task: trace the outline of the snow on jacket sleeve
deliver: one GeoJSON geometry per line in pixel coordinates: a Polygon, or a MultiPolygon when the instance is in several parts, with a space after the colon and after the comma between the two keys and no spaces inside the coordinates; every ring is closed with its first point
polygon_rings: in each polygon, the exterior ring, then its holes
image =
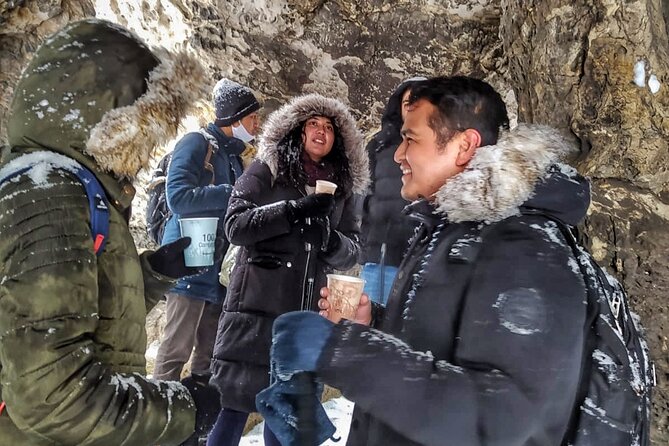
{"type": "Polygon", "coordinates": [[[228,184],[209,185],[211,173],[204,169],[204,162],[208,148],[208,144],[200,133],[190,133],[183,137],[175,147],[173,156],[169,166],[166,190],[168,205],[173,212],[181,216],[194,215],[200,214],[204,215],[210,212],[219,213],[225,213],[232,190],[232,185],[228,184]],[[207,181],[203,181],[206,176],[207,181]]]}
{"type": "MultiPolygon", "coordinates": [[[[573,406],[580,372],[586,306],[583,279],[567,264],[574,259],[569,248],[543,239],[542,231],[536,231],[528,237],[518,233],[483,249],[470,281],[461,312],[460,325],[453,348],[453,357],[448,361],[436,359],[430,352],[416,351],[395,337],[374,329],[345,321],[337,326],[319,362],[319,373],[326,383],[338,388],[362,410],[412,441],[426,445],[460,444],[473,446],[484,445],[560,444],[573,406]]],[[[438,293],[448,293],[447,289],[430,289],[429,278],[414,299],[431,298],[438,293]]]]}
{"type": "Polygon", "coordinates": [[[268,194],[272,187],[272,180],[270,171],[266,164],[256,159],[236,182],[225,219],[225,226],[226,236],[232,244],[246,246],[281,235],[291,232],[291,225],[287,216],[287,201],[283,200],[265,205],[259,205],[262,201],[263,194],[268,194]]]}
{"type": "Polygon", "coordinates": [[[0,230],[3,235],[0,241],[0,347],[2,398],[6,403],[6,412],[17,427],[40,444],[45,442],[62,445],[175,445],[192,433],[194,422],[193,400],[182,384],[149,380],[138,373],[120,371],[139,369],[130,352],[112,351],[110,345],[98,342],[98,336],[116,322],[100,316],[122,307],[133,290],[109,284],[118,293],[103,300],[99,298],[98,270],[102,257],[121,259],[118,264],[105,264],[110,270],[119,272],[119,276],[137,277],[141,287],[141,272],[128,269],[129,257],[108,252],[133,243],[118,240],[120,230],[128,230],[120,213],[113,210],[110,222],[110,237],[104,254],[98,259],[93,252],[87,202],[83,187],[72,177],[50,174],[47,187],[37,187],[25,175],[10,184],[0,199],[0,230]]]}

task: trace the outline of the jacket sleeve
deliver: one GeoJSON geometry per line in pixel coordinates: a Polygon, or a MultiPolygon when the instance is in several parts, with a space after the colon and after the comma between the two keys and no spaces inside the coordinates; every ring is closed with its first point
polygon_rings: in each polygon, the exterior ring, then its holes
{"type": "Polygon", "coordinates": [[[226,236],[230,243],[241,246],[248,246],[263,240],[286,234],[292,230],[287,214],[287,201],[283,200],[265,205],[259,205],[264,194],[268,194],[272,187],[272,180],[270,171],[267,165],[256,159],[236,182],[230,201],[225,219],[225,226],[226,236]]]}
{"type": "Polygon", "coordinates": [[[228,184],[209,185],[210,173],[204,169],[204,162],[208,148],[208,144],[202,135],[195,133],[189,133],[180,140],[174,150],[174,154],[169,166],[166,187],[167,200],[170,209],[175,213],[182,216],[212,212],[225,213],[232,190],[232,185],[228,184]],[[206,176],[207,181],[203,181],[206,176]]]}
{"type": "MultiPolygon", "coordinates": [[[[573,257],[569,248],[552,245],[532,235],[532,240],[500,242],[480,253],[484,257],[474,269],[463,307],[452,358],[448,361],[435,358],[429,351],[418,351],[395,337],[374,329],[345,321],[337,325],[319,361],[319,373],[326,383],[338,388],[361,409],[411,440],[426,445],[458,444],[469,445],[494,444],[498,445],[527,444],[527,439],[534,438],[537,444],[558,444],[564,434],[574,402],[579,379],[586,308],[584,304],[586,293],[581,276],[569,267],[567,261],[573,257]],[[545,426],[564,423],[549,433],[545,426]]],[[[449,291],[425,288],[423,297],[429,297],[430,293],[449,291]]]]}
{"type": "Polygon", "coordinates": [[[63,445],[177,444],[192,434],[195,412],[192,399],[186,388],[178,383],[149,380],[141,375],[113,370],[98,360],[99,356],[111,354],[95,341],[95,333],[105,322],[99,319],[98,276],[98,258],[94,255],[89,225],[88,206],[83,189],[76,180],[51,173],[47,192],[40,192],[25,175],[0,197],[0,227],[3,234],[0,241],[0,357],[2,361],[2,395],[9,415],[18,428],[41,444],[44,440],[63,445]]]}
{"type": "Polygon", "coordinates": [[[337,249],[327,255],[322,256],[325,261],[335,268],[341,270],[346,270],[352,267],[357,263],[361,250],[360,231],[363,196],[356,194],[351,194],[345,201],[342,216],[337,227],[333,228],[331,236],[338,236],[341,242],[337,249]]]}

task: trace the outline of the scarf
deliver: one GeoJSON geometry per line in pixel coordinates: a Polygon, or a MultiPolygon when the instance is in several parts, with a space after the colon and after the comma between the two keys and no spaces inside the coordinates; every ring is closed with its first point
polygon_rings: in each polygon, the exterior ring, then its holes
{"type": "Polygon", "coordinates": [[[331,164],[324,160],[317,162],[312,160],[309,156],[307,152],[303,150],[302,153],[302,162],[303,168],[307,177],[307,185],[310,186],[315,187],[317,180],[325,180],[332,181],[334,178],[334,168],[331,164]]]}

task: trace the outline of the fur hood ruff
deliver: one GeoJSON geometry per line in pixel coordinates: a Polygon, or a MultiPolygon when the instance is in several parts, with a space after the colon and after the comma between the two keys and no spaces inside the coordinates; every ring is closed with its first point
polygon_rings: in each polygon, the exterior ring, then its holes
{"type": "Polygon", "coordinates": [[[136,100],[132,105],[111,110],[102,119],[91,131],[85,150],[104,169],[122,177],[133,178],[140,169],[147,167],[155,149],[176,136],[180,122],[185,118],[197,101],[205,96],[208,79],[205,70],[195,57],[183,51],[171,54],[166,51],[155,51],[161,62],[150,74],[147,92],[136,100]]]}
{"type": "Polygon", "coordinates": [[[440,188],[436,195],[435,205],[438,212],[448,217],[451,222],[473,221],[496,222],[519,213],[520,206],[532,197],[537,183],[547,176],[549,167],[564,161],[578,152],[578,148],[565,139],[557,130],[544,126],[520,124],[515,130],[502,133],[497,144],[479,148],[465,170],[452,178],[440,188]]]}
{"type": "Polygon", "coordinates": [[[322,96],[318,94],[309,94],[294,98],[288,103],[269,115],[259,138],[258,151],[258,158],[269,166],[272,176],[276,179],[278,162],[280,155],[278,145],[282,138],[300,123],[313,116],[318,115],[330,117],[338,128],[344,141],[345,153],[348,159],[353,185],[353,193],[364,194],[367,190],[370,181],[369,160],[363,145],[363,137],[358,129],[354,118],[346,106],[339,100],[322,96]]]}

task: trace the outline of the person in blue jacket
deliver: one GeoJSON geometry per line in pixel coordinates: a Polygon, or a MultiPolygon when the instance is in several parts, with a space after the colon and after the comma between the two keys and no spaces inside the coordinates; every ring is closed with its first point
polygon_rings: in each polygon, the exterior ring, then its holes
{"type": "MultiPolygon", "coordinates": [[[[162,244],[166,244],[180,237],[179,219],[187,217],[219,217],[216,240],[217,252],[223,252],[229,246],[224,234],[223,222],[234,183],[243,171],[241,155],[253,139],[259,127],[258,116],[260,105],[257,99],[249,88],[227,79],[221,79],[214,88],[213,97],[216,119],[205,128],[185,135],[176,146],[168,170],[166,186],[167,201],[172,214],[166,226],[162,244]]],[[[167,380],[179,380],[184,366],[193,352],[191,379],[206,386],[221,307],[227,290],[219,283],[218,276],[222,259],[217,258],[213,266],[200,275],[188,277],[181,280],[166,295],[167,300],[165,332],[157,356],[154,374],[155,378],[167,380]]]]}

